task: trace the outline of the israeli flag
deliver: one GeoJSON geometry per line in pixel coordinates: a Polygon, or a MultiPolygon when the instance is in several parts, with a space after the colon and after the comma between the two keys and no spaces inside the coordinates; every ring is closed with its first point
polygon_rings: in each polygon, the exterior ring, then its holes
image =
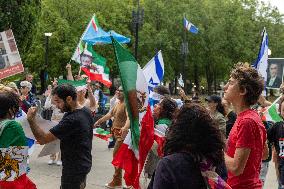
{"type": "Polygon", "coordinates": [[[268,36],[265,28],[264,27],[262,41],[261,43],[259,52],[257,60],[254,66],[262,76],[264,78],[265,84],[267,80],[267,76],[268,60],[268,50],[269,52],[268,45],[268,36]]]}
{"type": "Polygon", "coordinates": [[[164,76],[164,64],[162,55],[161,50],[144,66],[143,71],[145,77],[147,82],[148,82],[149,102],[152,110],[154,106],[154,105],[159,102],[160,98],[160,96],[158,99],[154,92],[154,88],[159,85],[162,81],[164,76]]]}
{"type": "Polygon", "coordinates": [[[192,33],[197,34],[198,32],[198,28],[196,26],[191,23],[184,17],[183,22],[185,29],[186,29],[192,33]]]}
{"type": "Polygon", "coordinates": [[[144,74],[147,82],[148,82],[148,89],[149,93],[157,86],[162,82],[164,75],[164,64],[161,51],[160,51],[144,66],[143,71],[144,74]]]}

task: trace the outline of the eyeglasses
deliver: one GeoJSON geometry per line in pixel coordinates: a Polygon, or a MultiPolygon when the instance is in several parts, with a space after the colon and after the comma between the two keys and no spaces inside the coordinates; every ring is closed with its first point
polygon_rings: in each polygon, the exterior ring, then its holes
{"type": "Polygon", "coordinates": [[[24,88],[23,89],[27,87],[25,86],[20,86],[20,88],[24,88]]]}

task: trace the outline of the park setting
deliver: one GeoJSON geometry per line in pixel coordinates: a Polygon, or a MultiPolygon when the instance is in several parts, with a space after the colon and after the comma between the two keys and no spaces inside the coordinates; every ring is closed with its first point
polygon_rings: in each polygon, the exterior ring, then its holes
{"type": "Polygon", "coordinates": [[[124,189],[245,189],[284,189],[284,95],[284,1],[279,0],[75,0],[0,0],[0,189],[89,189],[93,188],[124,189]]]}

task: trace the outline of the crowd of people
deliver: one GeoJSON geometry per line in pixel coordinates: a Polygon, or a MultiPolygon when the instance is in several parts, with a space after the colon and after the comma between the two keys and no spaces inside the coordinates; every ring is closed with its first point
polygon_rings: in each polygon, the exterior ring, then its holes
{"type": "MultiPolygon", "coordinates": [[[[231,71],[230,78],[224,88],[224,96],[212,95],[205,98],[205,103],[196,95],[191,99],[179,88],[180,99],[171,98],[169,90],[166,86],[157,86],[154,90],[152,100],[148,103],[153,106],[152,114],[155,121],[154,130],[164,136],[164,141],[162,146],[155,141],[148,155],[144,168],[145,175],[150,179],[148,189],[205,189],[209,188],[244,189],[263,189],[270,159],[274,159],[279,188],[284,188],[284,139],[283,120],[275,123],[262,119],[264,110],[272,104],[261,95],[264,88],[264,80],[253,67],[245,63],[238,63],[231,71]]],[[[14,153],[16,148],[22,147],[18,152],[23,155],[23,160],[18,162],[21,167],[13,181],[21,182],[22,185],[31,188],[38,188],[27,176],[28,164],[27,139],[22,127],[15,119],[19,113],[23,112],[27,114],[27,119],[31,130],[37,142],[42,145],[50,143],[60,143],[59,154],[51,154],[49,164],[62,165],[61,189],[82,189],[86,187],[86,178],[92,167],[92,153],[93,129],[107,122],[111,124],[111,132],[114,138],[113,153],[113,158],[122,144],[130,127],[130,123],[124,98],[123,87],[118,87],[114,96],[110,101],[111,106],[109,112],[105,111],[102,92],[98,83],[87,82],[86,87],[76,88],[69,84],[58,84],[56,80],[49,86],[44,94],[45,102],[41,105],[36,97],[36,88],[31,74],[27,74],[26,79],[17,83],[11,82],[0,86],[0,149],[6,149],[1,151],[0,163],[9,160],[8,156],[14,153]],[[53,111],[49,119],[59,123],[47,132],[36,122],[36,115],[40,106],[53,111]],[[105,115],[98,117],[98,112],[104,112],[105,115]]],[[[110,189],[121,188],[134,188],[130,186],[123,186],[122,169],[114,166],[114,175],[105,187],[110,189]]],[[[8,170],[16,171],[10,166],[0,166],[0,188],[12,188],[15,183],[10,180],[11,174],[8,170]]],[[[72,75],[71,65],[67,65],[67,80],[79,80],[83,77],[72,75]]],[[[284,118],[284,96],[279,100],[279,116],[284,118]]]]}

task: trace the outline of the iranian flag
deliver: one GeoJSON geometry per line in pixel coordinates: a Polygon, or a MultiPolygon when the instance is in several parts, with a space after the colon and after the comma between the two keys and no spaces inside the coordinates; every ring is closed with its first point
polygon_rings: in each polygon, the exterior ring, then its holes
{"type": "Polygon", "coordinates": [[[91,80],[100,82],[109,88],[112,84],[109,78],[110,69],[106,66],[106,59],[94,51],[93,46],[90,44],[84,43],[82,39],[88,30],[89,31],[91,28],[93,32],[98,32],[98,31],[100,27],[97,20],[95,15],[94,14],[82,36],[73,55],[71,59],[80,64],[82,69],[89,78],[91,80]]]}
{"type": "Polygon", "coordinates": [[[105,130],[101,128],[97,128],[93,129],[93,134],[97,137],[102,139],[106,141],[108,141],[112,138],[112,134],[108,131],[105,130]]]}
{"type": "Polygon", "coordinates": [[[24,140],[25,136],[23,130],[19,124],[14,120],[5,120],[0,123],[0,165],[1,163],[0,170],[0,189],[36,189],[36,187],[32,181],[28,178],[26,174],[27,168],[28,148],[28,144],[26,140],[24,140]]]}
{"type": "Polygon", "coordinates": [[[277,104],[280,99],[283,96],[278,97],[272,104],[272,105],[267,108],[263,111],[262,121],[265,121],[278,122],[283,120],[281,116],[279,114],[277,110],[278,108],[277,109],[277,104]]]}
{"type": "Polygon", "coordinates": [[[68,80],[60,79],[58,81],[58,85],[67,84],[69,84],[73,86],[78,90],[76,91],[79,91],[83,89],[86,89],[87,87],[86,79],[77,81],[68,80]]]}
{"type": "Polygon", "coordinates": [[[130,129],[123,143],[119,149],[112,162],[114,166],[121,168],[125,170],[124,178],[127,186],[132,186],[136,189],[139,188],[139,178],[143,168],[146,157],[153,144],[154,138],[154,121],[152,116],[150,107],[148,105],[148,86],[142,70],[131,53],[122,47],[116,40],[112,38],[116,59],[118,66],[122,85],[124,94],[124,99],[127,109],[128,115],[130,122],[130,129]]]}

